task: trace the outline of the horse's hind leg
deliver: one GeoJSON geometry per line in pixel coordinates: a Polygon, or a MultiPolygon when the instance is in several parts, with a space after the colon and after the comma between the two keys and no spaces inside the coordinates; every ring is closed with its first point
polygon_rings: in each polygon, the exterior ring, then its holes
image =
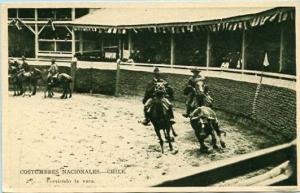
{"type": "Polygon", "coordinates": [[[214,129],[220,141],[220,144],[223,149],[224,147],[225,149],[226,145],[223,139],[222,134],[223,132],[225,135],[225,132],[221,131],[220,127],[217,121],[215,120],[213,120],[212,123],[214,129]]]}
{"type": "Polygon", "coordinates": [[[171,124],[171,129],[173,136],[177,137],[178,136],[174,129],[172,125],[171,124]]]}
{"type": "Polygon", "coordinates": [[[167,129],[166,133],[166,137],[169,144],[170,151],[174,150],[173,149],[172,142],[170,135],[170,129],[171,128],[167,129]]]}
{"type": "Polygon", "coordinates": [[[155,132],[156,132],[158,139],[159,137],[159,142],[161,147],[162,153],[164,153],[163,142],[161,135],[160,130],[155,128],[155,132]]]}
{"type": "Polygon", "coordinates": [[[68,86],[69,94],[69,98],[73,97],[72,96],[72,90],[70,86],[70,83],[68,86]]]}

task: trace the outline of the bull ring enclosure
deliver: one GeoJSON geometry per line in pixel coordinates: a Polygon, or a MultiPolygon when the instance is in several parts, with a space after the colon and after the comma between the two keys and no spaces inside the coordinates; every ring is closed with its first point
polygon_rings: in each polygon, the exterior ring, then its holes
{"type": "MultiPolygon", "coordinates": [[[[203,69],[201,73],[206,77],[221,126],[227,133],[225,140],[227,148],[219,150],[212,150],[207,154],[200,154],[199,146],[188,120],[182,116],[185,99],[183,90],[190,75],[189,67],[176,66],[172,68],[162,65],[158,65],[163,76],[175,90],[175,117],[176,123],[174,127],[179,136],[175,138],[174,146],[179,152],[174,155],[166,149],[165,154],[161,155],[158,143],[152,125],[145,127],[138,121],[143,119],[142,97],[145,91],[145,86],[152,78],[153,65],[148,64],[89,62],[79,61],[76,66],[71,67],[70,62],[57,62],[59,67],[60,71],[73,75],[74,89],[75,93],[71,99],[63,100],[57,100],[57,93],[53,99],[44,99],[42,92],[38,92],[37,96],[27,97],[9,97],[9,118],[23,121],[9,122],[9,126],[12,131],[11,142],[17,150],[21,152],[23,160],[18,169],[27,168],[33,168],[32,164],[39,164],[35,167],[43,168],[47,164],[55,168],[69,169],[76,168],[116,168],[121,170],[125,168],[126,174],[91,176],[93,183],[83,185],[87,187],[106,187],[105,181],[116,187],[128,186],[132,187],[147,186],[165,187],[174,186],[203,186],[296,185],[296,142],[296,83],[294,77],[276,74],[256,72],[241,73],[226,69],[203,69]],[[38,159],[38,163],[32,161],[38,159]]],[[[56,183],[50,184],[51,180],[64,180],[65,176],[54,176],[46,182],[34,176],[21,175],[18,183],[33,186],[46,183],[52,187],[62,187],[56,183]]],[[[33,67],[43,70],[49,68],[49,61],[27,61],[33,67]]],[[[44,83],[40,80],[38,90],[44,91],[44,83]]],[[[11,162],[18,162],[13,159],[13,154],[11,162]]],[[[69,185],[64,183],[64,187],[69,185]]]]}

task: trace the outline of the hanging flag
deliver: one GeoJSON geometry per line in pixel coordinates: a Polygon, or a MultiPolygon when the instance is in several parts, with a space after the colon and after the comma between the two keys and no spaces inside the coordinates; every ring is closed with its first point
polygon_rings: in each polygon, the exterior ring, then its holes
{"type": "Polygon", "coordinates": [[[136,34],[137,33],[139,32],[137,30],[133,28],[133,30],[136,34]]]}
{"type": "Polygon", "coordinates": [[[154,27],[154,33],[157,33],[157,29],[158,28],[154,27]]]}
{"type": "Polygon", "coordinates": [[[268,55],[267,57],[267,53],[266,51],[263,63],[263,66],[267,67],[268,65],[269,67],[268,55]]]}
{"type": "Polygon", "coordinates": [[[123,29],[122,32],[124,34],[126,34],[126,29],[123,29]]]}
{"type": "Polygon", "coordinates": [[[171,30],[174,35],[175,31],[174,27],[171,28],[171,29],[171,30]]]}
{"type": "Polygon", "coordinates": [[[20,23],[18,19],[17,19],[14,24],[18,30],[21,30],[23,28],[18,24],[20,23]]]}
{"type": "Polygon", "coordinates": [[[190,27],[190,32],[193,32],[194,30],[194,26],[192,24],[190,27]]]}
{"type": "Polygon", "coordinates": [[[288,16],[288,13],[283,13],[282,20],[282,21],[286,21],[288,16]]]}
{"type": "Polygon", "coordinates": [[[52,20],[50,18],[48,22],[48,23],[51,27],[52,31],[55,31],[55,27],[52,20]]]}
{"type": "Polygon", "coordinates": [[[274,21],[278,14],[279,13],[275,13],[274,15],[270,17],[269,21],[272,22],[274,21]]]}

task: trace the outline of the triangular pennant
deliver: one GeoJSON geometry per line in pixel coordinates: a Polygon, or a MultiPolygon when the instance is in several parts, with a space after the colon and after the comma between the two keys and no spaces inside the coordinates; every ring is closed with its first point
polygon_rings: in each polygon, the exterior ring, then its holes
{"type": "Polygon", "coordinates": [[[266,51],[264,59],[263,64],[265,67],[269,66],[269,62],[267,54],[267,53],[266,51]]]}

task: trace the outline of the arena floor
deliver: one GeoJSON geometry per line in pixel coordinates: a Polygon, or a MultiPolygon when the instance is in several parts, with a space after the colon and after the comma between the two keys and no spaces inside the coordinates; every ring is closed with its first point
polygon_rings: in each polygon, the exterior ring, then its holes
{"type": "Polygon", "coordinates": [[[7,121],[8,125],[7,129],[8,137],[7,142],[12,175],[20,177],[12,180],[15,184],[27,187],[127,187],[149,186],[190,172],[195,172],[199,166],[223,159],[250,152],[273,145],[274,141],[257,133],[251,128],[242,124],[228,121],[222,113],[218,112],[221,126],[227,133],[225,140],[227,147],[222,150],[213,150],[208,154],[200,154],[197,140],[187,119],[181,116],[183,109],[175,109],[176,124],[175,129],[178,135],[174,144],[178,154],[172,154],[165,143],[165,154],[161,155],[159,144],[152,126],[146,127],[139,123],[143,118],[141,99],[137,97],[113,97],[101,95],[74,94],[72,99],[60,100],[57,93],[53,99],[43,99],[43,93],[37,93],[37,96],[29,97],[17,97],[9,96],[7,121]],[[59,174],[31,175],[27,174],[17,175],[21,170],[34,169],[67,170],[72,171],[86,169],[104,171],[100,174],[59,174]],[[79,184],[69,183],[65,180],[78,180],[79,184]]]}

